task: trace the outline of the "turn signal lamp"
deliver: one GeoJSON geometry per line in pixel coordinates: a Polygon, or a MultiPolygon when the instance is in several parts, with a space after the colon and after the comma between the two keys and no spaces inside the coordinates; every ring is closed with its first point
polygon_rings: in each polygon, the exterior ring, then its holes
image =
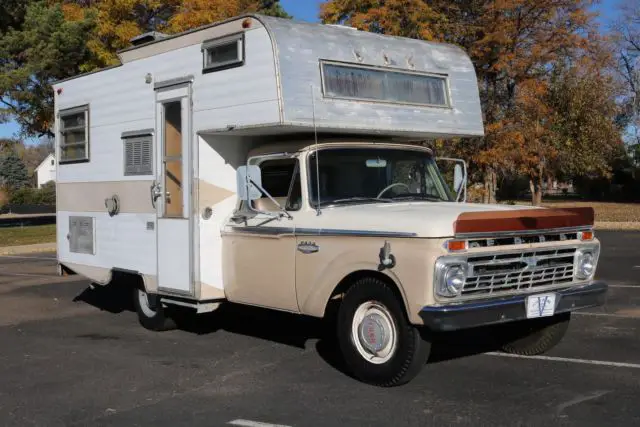
{"type": "Polygon", "coordinates": [[[464,240],[452,240],[448,241],[446,246],[449,251],[454,252],[466,250],[466,241],[464,240]]]}
{"type": "Polygon", "coordinates": [[[580,232],[579,235],[580,240],[585,241],[589,241],[594,239],[594,235],[593,231],[583,231],[585,232],[580,232]]]}

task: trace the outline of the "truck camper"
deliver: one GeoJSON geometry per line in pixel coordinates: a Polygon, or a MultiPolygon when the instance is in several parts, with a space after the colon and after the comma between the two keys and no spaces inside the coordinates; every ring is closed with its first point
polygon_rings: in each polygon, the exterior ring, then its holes
{"type": "Polygon", "coordinates": [[[483,137],[484,131],[476,74],[469,56],[457,46],[363,32],[346,26],[317,24],[250,14],[174,35],[145,33],[119,54],[119,65],[54,83],[57,174],[57,254],[60,274],[79,274],[102,286],[124,276],[132,283],[131,295],[142,327],[159,331],[175,327],[172,309],[190,310],[197,316],[230,302],[322,318],[332,317],[338,345],[349,371],[361,381],[383,387],[407,383],[421,371],[431,351],[428,331],[442,333],[490,325],[500,329],[502,351],[527,355],[543,353],[561,341],[574,310],[603,304],[608,285],[594,279],[601,245],[594,235],[592,209],[553,209],[467,203],[465,161],[439,158],[419,140],[483,137]],[[446,163],[454,173],[448,179],[441,170],[446,163]]]}

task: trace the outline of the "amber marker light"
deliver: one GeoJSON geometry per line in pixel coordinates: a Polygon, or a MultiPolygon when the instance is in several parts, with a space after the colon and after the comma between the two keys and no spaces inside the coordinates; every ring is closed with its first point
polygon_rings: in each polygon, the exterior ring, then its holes
{"type": "Polygon", "coordinates": [[[447,249],[450,251],[461,251],[466,250],[466,241],[464,240],[451,240],[447,242],[447,249]]]}
{"type": "Polygon", "coordinates": [[[594,235],[593,231],[585,231],[580,233],[580,240],[585,241],[589,241],[594,239],[594,235]]]}

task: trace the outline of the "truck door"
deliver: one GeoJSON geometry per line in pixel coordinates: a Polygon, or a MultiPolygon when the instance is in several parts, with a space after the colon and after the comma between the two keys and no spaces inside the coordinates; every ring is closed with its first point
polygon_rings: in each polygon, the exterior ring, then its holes
{"type": "Polygon", "coordinates": [[[192,245],[193,225],[190,217],[191,195],[191,82],[156,88],[156,181],[152,194],[156,206],[157,216],[157,240],[158,290],[175,294],[194,295],[192,260],[192,245]]]}
{"type": "MultiPolygon", "coordinates": [[[[253,208],[270,214],[255,214],[244,221],[237,223],[230,221],[226,230],[231,230],[225,237],[226,242],[224,247],[225,267],[231,273],[226,276],[225,291],[229,300],[237,302],[289,311],[298,312],[298,307],[295,286],[295,259],[296,253],[295,222],[295,211],[300,209],[301,199],[301,187],[298,160],[290,158],[270,158],[260,163],[263,188],[282,206],[287,208],[293,218],[282,217],[278,219],[273,216],[280,210],[267,196],[253,201],[253,208]]],[[[245,208],[241,208],[241,212],[245,212],[245,208]]]]}

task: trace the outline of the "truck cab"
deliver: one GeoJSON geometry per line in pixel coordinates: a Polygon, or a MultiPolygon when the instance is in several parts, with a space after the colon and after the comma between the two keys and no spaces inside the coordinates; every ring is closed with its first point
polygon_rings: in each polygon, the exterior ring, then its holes
{"type": "Polygon", "coordinates": [[[602,304],[607,285],[593,280],[600,248],[591,226],[589,211],[552,210],[519,206],[473,204],[459,200],[464,187],[459,178],[453,184],[445,179],[431,150],[419,144],[391,142],[338,140],[262,147],[249,153],[246,166],[238,169],[238,204],[223,228],[223,267],[226,297],[230,301],[319,317],[330,316],[332,305],[337,306],[336,331],[342,352],[350,368],[361,380],[391,386],[408,380],[424,366],[430,347],[425,331],[445,332],[497,324],[505,352],[530,355],[545,352],[561,340],[573,310],[602,304]]]}

